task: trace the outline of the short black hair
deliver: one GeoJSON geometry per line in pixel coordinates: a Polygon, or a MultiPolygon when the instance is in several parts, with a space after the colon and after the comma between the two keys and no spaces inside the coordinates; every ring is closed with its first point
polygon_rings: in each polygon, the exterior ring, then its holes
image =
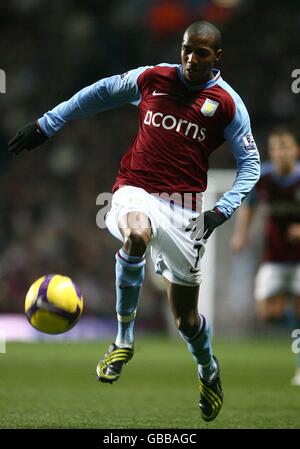
{"type": "Polygon", "coordinates": [[[217,50],[222,48],[222,35],[220,31],[216,26],[209,22],[203,21],[197,21],[193,23],[185,30],[184,34],[188,33],[192,34],[203,35],[209,35],[213,37],[214,39],[213,47],[216,51],[217,50]]]}

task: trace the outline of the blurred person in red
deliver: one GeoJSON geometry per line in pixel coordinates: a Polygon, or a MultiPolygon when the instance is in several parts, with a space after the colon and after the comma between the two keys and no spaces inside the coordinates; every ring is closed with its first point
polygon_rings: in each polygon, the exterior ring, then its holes
{"type": "MultiPolygon", "coordinates": [[[[280,323],[291,326],[291,321],[289,317],[289,304],[292,300],[295,320],[293,324],[300,323],[300,178],[299,147],[295,134],[286,127],[278,127],[271,131],[268,138],[268,152],[270,161],[263,164],[261,178],[247,198],[237,214],[231,245],[233,252],[238,253],[242,251],[247,244],[247,239],[252,222],[259,204],[266,205],[266,212],[262,260],[255,279],[254,294],[257,318],[264,322],[280,323]]],[[[297,357],[297,366],[295,374],[292,380],[292,385],[300,385],[300,357],[297,357]]]]}

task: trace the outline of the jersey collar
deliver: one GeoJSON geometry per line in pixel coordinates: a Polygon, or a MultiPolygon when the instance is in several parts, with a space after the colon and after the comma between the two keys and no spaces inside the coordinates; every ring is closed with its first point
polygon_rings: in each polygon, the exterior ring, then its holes
{"type": "Polygon", "coordinates": [[[300,164],[298,163],[297,162],[294,168],[289,174],[284,176],[277,173],[274,164],[273,165],[271,161],[271,169],[272,167],[271,175],[274,180],[280,185],[284,187],[287,187],[299,181],[300,179],[300,164]]]}
{"type": "Polygon", "coordinates": [[[183,74],[183,70],[182,65],[178,65],[177,70],[178,76],[180,80],[188,89],[193,90],[197,90],[209,88],[214,86],[217,82],[221,80],[220,70],[215,68],[212,69],[214,76],[213,78],[205,83],[199,85],[191,86],[188,84],[183,74]]]}

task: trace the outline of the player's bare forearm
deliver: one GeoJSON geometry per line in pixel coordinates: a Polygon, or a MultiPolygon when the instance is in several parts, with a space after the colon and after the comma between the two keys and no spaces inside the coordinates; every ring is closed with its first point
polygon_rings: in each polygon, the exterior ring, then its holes
{"type": "Polygon", "coordinates": [[[237,253],[243,250],[246,245],[247,239],[253,218],[255,214],[255,208],[251,207],[244,203],[237,212],[235,222],[234,230],[232,238],[230,242],[230,246],[233,252],[237,253]]]}

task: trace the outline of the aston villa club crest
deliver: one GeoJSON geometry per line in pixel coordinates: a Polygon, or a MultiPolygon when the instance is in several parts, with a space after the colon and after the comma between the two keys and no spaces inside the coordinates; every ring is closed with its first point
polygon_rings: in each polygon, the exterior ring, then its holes
{"type": "Polygon", "coordinates": [[[219,102],[210,99],[206,99],[201,108],[201,110],[202,114],[208,117],[212,117],[215,113],[219,105],[219,102]]]}

